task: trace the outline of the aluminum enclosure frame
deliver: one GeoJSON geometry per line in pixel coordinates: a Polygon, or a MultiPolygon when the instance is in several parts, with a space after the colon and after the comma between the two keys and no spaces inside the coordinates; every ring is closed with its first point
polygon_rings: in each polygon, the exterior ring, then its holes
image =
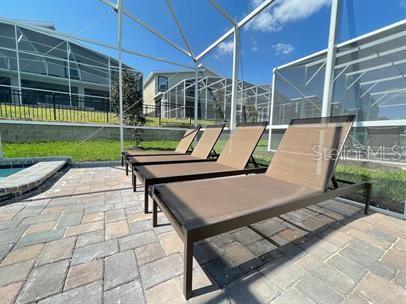
{"type": "MultiPolygon", "coordinates": [[[[340,16],[338,12],[341,0],[333,0],[332,4],[330,24],[329,43],[328,48],[298,59],[273,69],[272,92],[268,141],[268,151],[276,151],[271,149],[272,139],[272,130],[283,130],[287,128],[288,124],[273,124],[274,108],[274,101],[276,92],[275,87],[275,76],[280,75],[278,71],[324,55],[325,57],[318,59],[306,64],[307,67],[323,64],[326,66],[326,74],[324,80],[322,107],[322,117],[325,113],[329,114],[331,107],[333,85],[336,80],[345,72],[347,67],[351,64],[346,62],[336,65],[334,61],[342,56],[376,45],[375,41],[367,43],[365,46],[357,47],[335,54],[337,49],[349,46],[361,40],[406,24],[405,20],[400,21],[340,43],[336,43],[336,33],[339,22],[340,16]],[[344,68],[337,73],[337,68],[344,68]]],[[[377,120],[355,121],[353,127],[375,127],[406,126],[406,119],[395,119],[391,120],[377,120]]],[[[361,70],[349,73],[349,75],[360,75],[348,86],[350,87],[358,81],[365,72],[371,71],[388,66],[395,66],[406,62],[405,60],[397,60],[399,61],[384,64],[361,70]]],[[[368,82],[363,82],[362,85],[372,85],[363,93],[364,95],[372,90],[377,83],[394,78],[386,78],[368,82]]],[[[406,89],[400,89],[398,90],[378,92],[371,94],[380,95],[383,99],[389,93],[395,93],[404,94],[406,89]]],[[[404,37],[405,33],[397,33],[389,36],[378,39],[378,41],[388,41],[400,37],[404,37]]],[[[406,50],[406,47],[404,47],[395,51],[406,50]]],[[[382,104],[389,102],[391,100],[385,100],[382,104]]],[[[356,62],[363,60],[363,58],[353,61],[356,62]]],[[[382,102],[379,98],[375,103],[382,102]]],[[[376,58],[382,55],[377,53],[376,58]]]]}
{"type": "MultiPolygon", "coordinates": [[[[109,0],[98,0],[103,4],[113,9],[117,14],[118,29],[117,38],[117,45],[112,45],[93,39],[85,38],[78,35],[54,31],[49,29],[34,25],[25,25],[26,28],[40,33],[45,33],[51,36],[65,39],[70,42],[79,41],[96,45],[115,50],[118,52],[119,66],[122,66],[122,53],[126,53],[132,55],[149,59],[156,61],[183,67],[188,69],[195,70],[196,78],[198,78],[198,69],[200,60],[217,47],[221,43],[234,33],[233,68],[233,76],[232,85],[234,89],[231,100],[232,105],[231,109],[236,109],[237,97],[238,69],[239,44],[238,41],[238,30],[276,1],[274,0],[266,0],[253,10],[246,16],[238,22],[233,19],[215,0],[208,0],[215,10],[219,12],[223,18],[232,24],[232,28],[207,47],[207,48],[197,55],[194,55],[182,26],[172,6],[170,0],[165,0],[169,11],[182,37],[187,49],[185,49],[162,34],[123,7],[124,0],[119,0],[115,3],[109,0]],[[146,30],[186,56],[195,64],[188,65],[157,57],[122,48],[122,21],[123,15],[128,17],[146,30]]],[[[236,118],[236,110],[232,110],[230,114],[231,129],[235,128],[236,118]]],[[[120,89],[120,129],[122,130],[123,126],[122,115],[122,93],[120,89]]],[[[120,131],[120,142],[121,152],[124,151],[123,131],[120,131]]],[[[6,18],[0,18],[1,21],[11,24],[16,26],[16,22],[6,18]]],[[[195,125],[197,125],[197,116],[198,112],[196,108],[195,113],[195,125]]],[[[122,71],[120,68],[119,73],[119,79],[122,79],[122,71]]],[[[199,98],[195,97],[195,106],[199,98]]],[[[195,86],[198,88],[197,81],[195,86]]]]}
{"type": "MultiPolygon", "coordinates": [[[[188,57],[195,62],[195,101],[194,122],[196,127],[197,121],[198,111],[197,107],[198,103],[198,77],[199,61],[228,37],[232,33],[234,33],[233,67],[233,92],[231,101],[230,126],[231,130],[235,129],[236,123],[237,86],[238,78],[238,61],[239,53],[238,30],[270,5],[276,1],[274,0],[266,0],[245,17],[237,23],[230,16],[215,0],[209,0],[209,3],[228,21],[233,24],[233,28],[228,31],[197,56],[194,56],[182,27],[171,4],[170,0],[166,0],[167,5],[171,15],[174,20],[179,31],[188,49],[187,51],[163,35],[122,7],[122,2],[125,0],[117,0],[116,4],[108,0],[99,0],[99,1],[115,10],[118,13],[119,37],[122,30],[121,17],[123,13],[131,19],[150,32],[188,57]]],[[[120,134],[120,140],[121,152],[124,152],[123,138],[120,134]]],[[[122,46],[118,43],[118,51],[120,55],[122,51],[122,46]]],[[[122,116],[120,119],[120,125],[122,128],[122,116]]],[[[121,68],[119,71],[120,75],[123,74],[121,68]]],[[[121,59],[119,55],[119,63],[121,59]]],[[[121,95],[119,99],[123,99],[121,95]]],[[[120,113],[122,113],[122,109],[120,109],[120,113]]]]}

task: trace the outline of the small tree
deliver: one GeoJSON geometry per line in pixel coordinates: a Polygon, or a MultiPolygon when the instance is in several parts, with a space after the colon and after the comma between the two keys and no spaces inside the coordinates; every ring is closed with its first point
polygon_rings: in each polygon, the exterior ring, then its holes
{"type": "Polygon", "coordinates": [[[256,122],[259,116],[259,113],[257,109],[252,101],[247,101],[247,104],[245,105],[245,109],[247,116],[248,121],[251,122],[256,122]]]}
{"type": "Polygon", "coordinates": [[[221,108],[224,107],[224,95],[223,90],[217,90],[215,91],[211,90],[211,91],[213,98],[213,108],[215,115],[217,121],[219,116],[220,118],[220,119],[224,121],[225,119],[224,114],[224,110],[221,108]]]}
{"type": "MultiPolygon", "coordinates": [[[[123,70],[122,74],[123,94],[123,122],[128,125],[135,126],[141,126],[145,124],[146,120],[143,111],[142,80],[142,74],[127,70],[123,70]]],[[[111,101],[112,111],[115,112],[119,117],[119,80],[117,76],[113,83],[111,95],[111,101]]],[[[134,129],[134,134],[135,146],[138,148],[142,140],[142,129],[134,129]]]]}

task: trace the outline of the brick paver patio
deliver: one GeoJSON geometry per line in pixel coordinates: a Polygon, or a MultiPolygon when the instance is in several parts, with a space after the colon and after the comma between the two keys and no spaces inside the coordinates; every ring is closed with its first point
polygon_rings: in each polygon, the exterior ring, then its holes
{"type": "MultiPolygon", "coordinates": [[[[145,303],[185,303],[182,293],[183,245],[169,224],[152,229],[151,215],[143,215],[142,192],[134,194],[130,188],[130,180],[119,167],[71,169],[43,193],[0,207],[0,303],[145,303]]],[[[364,216],[359,208],[334,201],[327,202],[212,238],[195,246],[194,289],[197,295],[189,303],[378,303],[406,303],[406,222],[376,213],[364,216]]],[[[165,223],[166,219],[161,216],[160,222],[165,223]]]]}

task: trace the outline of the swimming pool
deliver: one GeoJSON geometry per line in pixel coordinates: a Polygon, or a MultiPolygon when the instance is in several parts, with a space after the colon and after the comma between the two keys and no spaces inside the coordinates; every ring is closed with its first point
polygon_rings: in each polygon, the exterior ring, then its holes
{"type": "Polygon", "coordinates": [[[7,177],[24,169],[25,168],[3,168],[5,169],[0,169],[0,181],[7,177]]]}

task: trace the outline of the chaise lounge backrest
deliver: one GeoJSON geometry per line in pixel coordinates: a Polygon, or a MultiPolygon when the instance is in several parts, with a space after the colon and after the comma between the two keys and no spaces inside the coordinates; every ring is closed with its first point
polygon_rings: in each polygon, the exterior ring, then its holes
{"type": "Polygon", "coordinates": [[[187,152],[194,139],[198,133],[200,128],[201,127],[196,127],[198,128],[193,128],[187,129],[185,133],[181,139],[175,151],[175,152],[184,154],[185,153],[187,152]]]}
{"type": "Polygon", "coordinates": [[[234,129],[227,142],[217,161],[217,163],[235,168],[241,170],[245,168],[261,137],[266,128],[267,122],[256,123],[240,124],[234,129]]]}
{"type": "Polygon", "coordinates": [[[219,138],[224,127],[224,124],[220,125],[212,126],[207,126],[206,128],[194,149],[191,155],[195,157],[204,159],[208,158],[218,139],[219,138]]]}
{"type": "Polygon", "coordinates": [[[293,119],[285,133],[266,173],[269,176],[279,180],[293,184],[297,184],[318,191],[326,191],[329,182],[332,177],[339,156],[352,126],[355,116],[345,116],[303,119],[293,119]]]}

